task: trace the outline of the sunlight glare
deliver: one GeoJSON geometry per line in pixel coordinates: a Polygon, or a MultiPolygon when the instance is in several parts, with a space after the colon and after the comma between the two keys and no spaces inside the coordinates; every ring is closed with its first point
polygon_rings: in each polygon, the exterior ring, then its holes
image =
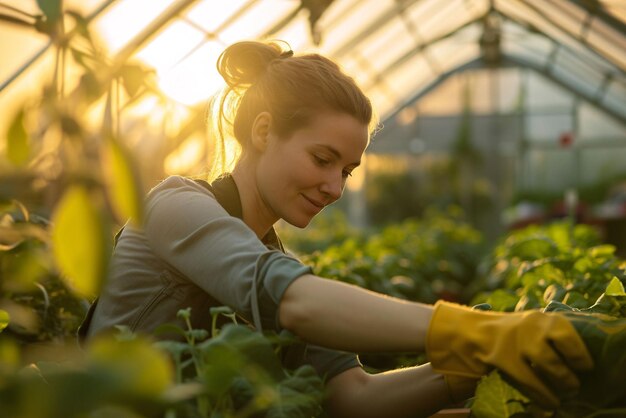
{"type": "Polygon", "coordinates": [[[197,164],[204,155],[205,145],[205,139],[201,136],[192,136],[186,140],[176,149],[165,158],[164,164],[164,168],[167,174],[171,175],[176,174],[182,174],[192,169],[197,164]]]}
{"type": "Polygon", "coordinates": [[[217,71],[216,64],[217,60],[223,49],[222,45],[215,42],[208,42],[196,51],[189,57],[170,71],[163,74],[159,73],[159,85],[165,94],[180,103],[188,105],[194,105],[207,100],[216,92],[225,85],[223,80],[217,71]]]}
{"type": "Polygon", "coordinates": [[[109,52],[113,53],[117,52],[121,49],[167,8],[173,2],[169,0],[126,0],[128,1],[116,2],[107,9],[107,13],[104,13],[94,20],[92,26],[105,42],[109,52]]]}

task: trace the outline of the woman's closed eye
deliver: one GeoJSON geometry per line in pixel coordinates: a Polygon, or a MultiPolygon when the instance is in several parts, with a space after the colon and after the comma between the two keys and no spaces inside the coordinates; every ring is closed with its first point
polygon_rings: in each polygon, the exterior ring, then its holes
{"type": "Polygon", "coordinates": [[[318,165],[322,167],[326,166],[331,163],[330,162],[330,161],[325,158],[321,157],[317,155],[313,154],[313,157],[317,165],[318,165]]]}

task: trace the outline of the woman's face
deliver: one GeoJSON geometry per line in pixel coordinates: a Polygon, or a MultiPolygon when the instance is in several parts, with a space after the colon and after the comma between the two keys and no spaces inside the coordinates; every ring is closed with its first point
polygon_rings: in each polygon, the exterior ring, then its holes
{"type": "Polygon", "coordinates": [[[268,145],[259,158],[256,175],[258,190],[266,208],[278,218],[298,227],[304,228],[323,208],[339,199],[352,172],[359,164],[369,141],[368,127],[350,115],[339,113],[320,114],[306,127],[293,132],[288,138],[280,138],[273,134],[269,136],[268,145]]]}

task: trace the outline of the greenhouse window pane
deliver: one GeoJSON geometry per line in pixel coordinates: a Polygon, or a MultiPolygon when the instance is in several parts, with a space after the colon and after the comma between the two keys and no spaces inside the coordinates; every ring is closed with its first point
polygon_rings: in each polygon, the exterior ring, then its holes
{"type": "Polygon", "coordinates": [[[525,108],[531,112],[557,109],[561,111],[571,111],[574,101],[574,96],[569,92],[540,74],[529,70],[526,74],[525,101],[525,108]]]}
{"type": "Polygon", "coordinates": [[[590,30],[586,39],[589,43],[608,56],[622,68],[626,68],[626,55],[624,51],[626,51],[626,37],[618,33],[613,29],[596,18],[592,22],[590,30]]]}
{"type": "Polygon", "coordinates": [[[298,2],[275,0],[265,0],[256,2],[249,8],[230,25],[223,29],[218,35],[227,45],[245,39],[258,39],[267,33],[277,22],[286,17],[298,7],[298,2]]]}
{"type": "Polygon", "coordinates": [[[279,31],[271,35],[271,39],[279,39],[288,42],[295,54],[308,52],[311,41],[310,24],[309,25],[308,14],[305,12],[301,12],[294,18],[283,28],[279,31]]]}
{"type": "Polygon", "coordinates": [[[159,73],[159,85],[165,94],[177,101],[186,105],[194,105],[206,100],[219,89],[224,86],[224,81],[217,71],[216,66],[216,62],[224,47],[221,43],[215,42],[207,42],[174,68],[167,72],[159,73]]]}
{"type": "Polygon", "coordinates": [[[549,19],[558,26],[561,27],[570,34],[576,35],[580,33],[582,25],[586,18],[587,14],[585,10],[573,5],[571,1],[563,0],[536,0],[531,2],[536,8],[540,10],[544,17],[549,19]]]}
{"type": "Polygon", "coordinates": [[[394,19],[375,33],[377,34],[368,41],[363,43],[357,48],[357,52],[368,62],[370,66],[378,72],[381,72],[385,70],[406,51],[412,47],[414,42],[412,35],[406,31],[406,26],[398,19],[394,19]]]}
{"type": "MultiPolygon", "coordinates": [[[[582,141],[588,140],[608,138],[617,138],[621,139],[626,138],[626,128],[607,115],[591,105],[582,102],[578,107],[578,135],[582,141]]],[[[626,149],[626,140],[624,144],[626,149]]]]}
{"type": "Polygon", "coordinates": [[[204,28],[210,33],[217,31],[221,26],[241,9],[252,2],[251,0],[230,0],[226,1],[200,1],[185,14],[187,18],[194,23],[204,28]]]}
{"type": "Polygon", "coordinates": [[[455,74],[444,82],[433,91],[429,93],[419,101],[418,107],[420,115],[451,115],[463,113],[463,102],[462,100],[463,88],[465,84],[463,75],[455,74]]]}
{"type": "Polygon", "coordinates": [[[541,36],[553,39],[557,43],[570,47],[579,43],[574,39],[563,31],[557,28],[552,24],[546,21],[544,16],[528,8],[523,2],[517,1],[500,0],[496,2],[498,10],[521,25],[525,23],[533,25],[541,36]]]}
{"type": "Polygon", "coordinates": [[[577,175],[573,175],[579,171],[579,163],[573,150],[568,150],[559,149],[555,150],[532,150],[528,152],[529,161],[528,170],[524,172],[524,175],[532,186],[533,190],[541,191],[562,192],[567,188],[573,187],[577,186],[577,175]]]}
{"type": "Polygon", "coordinates": [[[609,85],[602,99],[602,102],[607,105],[616,110],[626,119],[626,87],[623,83],[613,80],[609,85]]]}
{"type": "Polygon", "coordinates": [[[520,110],[520,106],[522,102],[522,76],[519,68],[500,68],[498,71],[498,100],[497,104],[499,113],[504,114],[516,113],[520,110]]]}
{"type": "Polygon", "coordinates": [[[626,23],[626,7],[624,7],[622,0],[598,0],[606,11],[615,18],[620,20],[626,23]]]}
{"type": "Polygon", "coordinates": [[[525,114],[525,135],[530,142],[540,142],[546,144],[552,144],[557,146],[559,142],[559,138],[562,134],[574,131],[574,120],[571,114],[525,114]]]}
{"type": "Polygon", "coordinates": [[[587,185],[591,185],[597,182],[614,178],[617,175],[622,175],[626,174],[626,169],[624,163],[626,160],[626,146],[622,147],[612,147],[584,149],[581,154],[581,161],[579,173],[581,183],[587,185]]]}
{"type": "Polygon", "coordinates": [[[571,86],[575,91],[583,93],[589,96],[593,96],[597,91],[603,81],[603,76],[591,67],[587,66],[585,62],[578,57],[564,50],[560,50],[556,58],[552,72],[554,76],[571,86]]]}
{"type": "Polygon", "coordinates": [[[481,6],[486,2],[481,2],[461,0],[451,0],[443,3],[440,1],[425,1],[419,2],[408,10],[407,16],[409,20],[416,23],[416,28],[421,40],[426,43],[452,31],[471,21],[485,12],[486,8],[481,6]]]}
{"type": "Polygon", "coordinates": [[[473,24],[456,33],[451,37],[443,39],[427,48],[425,53],[430,55],[440,67],[440,70],[445,71],[459,66],[479,56],[481,52],[477,41],[481,30],[479,24],[473,24]]]}
{"type": "Polygon", "coordinates": [[[385,85],[395,92],[397,98],[400,99],[396,106],[407,101],[416,93],[421,89],[427,86],[433,80],[434,75],[424,57],[416,54],[414,57],[403,64],[395,67],[386,72],[384,80],[385,85]]]}
{"type": "MultiPolygon", "coordinates": [[[[497,113],[498,107],[500,85],[499,78],[499,71],[496,69],[482,69],[478,70],[466,72],[469,78],[470,112],[474,114],[488,114],[497,113]]],[[[515,90],[515,86],[506,86],[507,89],[515,90]]]]}
{"type": "Polygon", "coordinates": [[[372,80],[375,74],[373,74],[364,67],[362,58],[353,54],[341,60],[341,66],[347,74],[354,78],[357,84],[364,87],[374,82],[372,80]]]}
{"type": "Polygon", "coordinates": [[[387,89],[376,87],[366,91],[366,93],[370,99],[375,110],[382,120],[384,120],[388,114],[392,111],[397,104],[399,100],[387,89]]]}
{"type": "Polygon", "coordinates": [[[31,59],[35,53],[46,46],[49,42],[48,37],[39,33],[15,26],[4,24],[0,26],[0,39],[2,39],[2,65],[0,65],[0,82],[3,82],[9,78],[31,59]]]}
{"type": "Polygon", "coordinates": [[[92,22],[91,27],[95,29],[102,37],[107,44],[109,52],[113,53],[117,52],[167,9],[173,2],[173,0],[152,0],[148,2],[140,0],[127,0],[116,2],[109,7],[104,14],[100,15],[92,22]]]}
{"type": "Polygon", "coordinates": [[[143,48],[137,52],[136,56],[143,61],[157,70],[159,74],[164,73],[170,69],[195,47],[199,43],[205,38],[204,34],[187,24],[181,21],[175,21],[167,27],[143,48]]]}
{"type": "MultiPolygon", "coordinates": [[[[336,24],[329,27],[320,27],[322,32],[322,36],[325,41],[332,42],[332,51],[339,51],[347,44],[354,40],[358,36],[357,40],[361,42],[365,42],[370,40],[379,27],[371,27],[376,20],[390,10],[394,10],[397,6],[394,0],[364,0],[355,5],[349,14],[345,15],[343,19],[336,24]]],[[[325,51],[330,48],[324,47],[325,51]]]]}
{"type": "Polygon", "coordinates": [[[517,36],[511,36],[506,32],[501,42],[502,51],[506,54],[514,57],[518,57],[524,61],[542,68],[547,64],[549,56],[555,46],[551,41],[544,37],[529,34],[517,36]]]}

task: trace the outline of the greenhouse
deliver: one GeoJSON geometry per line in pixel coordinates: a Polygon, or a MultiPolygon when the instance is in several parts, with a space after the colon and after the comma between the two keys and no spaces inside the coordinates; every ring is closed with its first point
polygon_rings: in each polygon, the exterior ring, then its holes
{"type": "Polygon", "coordinates": [[[626,1],[617,0],[0,0],[0,211],[0,416],[15,418],[90,417],[562,417],[626,416],[626,1]]]}

